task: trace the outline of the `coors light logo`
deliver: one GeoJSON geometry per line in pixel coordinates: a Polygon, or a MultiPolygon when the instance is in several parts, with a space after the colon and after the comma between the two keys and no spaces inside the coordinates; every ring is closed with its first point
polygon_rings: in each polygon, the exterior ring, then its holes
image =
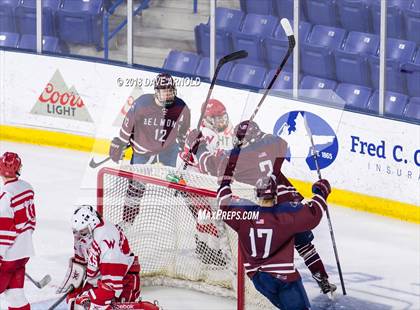
{"type": "Polygon", "coordinates": [[[32,114],[57,117],[88,122],[93,122],[91,117],[83,101],[74,86],[68,88],[59,70],[56,71],[50,81],[48,82],[31,111],[32,114]]]}

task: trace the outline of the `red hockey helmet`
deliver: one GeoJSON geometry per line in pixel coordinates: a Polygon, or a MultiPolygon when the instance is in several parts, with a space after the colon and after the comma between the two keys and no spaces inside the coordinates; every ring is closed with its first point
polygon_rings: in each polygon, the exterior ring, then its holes
{"type": "Polygon", "coordinates": [[[5,152],[0,158],[0,174],[1,176],[10,177],[15,177],[20,175],[20,171],[22,164],[21,165],[21,160],[18,154],[11,152],[5,152]]]}
{"type": "Polygon", "coordinates": [[[170,105],[174,102],[176,94],[177,94],[176,90],[176,86],[174,80],[170,74],[165,73],[161,73],[159,74],[158,74],[154,82],[155,97],[156,97],[158,102],[162,107],[166,107],[170,105]]]}
{"type": "Polygon", "coordinates": [[[234,140],[235,145],[239,144],[244,145],[255,142],[260,138],[262,137],[264,133],[259,128],[258,124],[253,121],[247,120],[240,122],[237,126],[236,125],[234,131],[235,135],[234,140]]]}
{"type": "Polygon", "coordinates": [[[269,175],[271,176],[266,176],[261,178],[257,180],[255,187],[255,194],[257,199],[268,200],[272,200],[276,198],[277,196],[277,186],[276,181],[274,175],[269,175]]]}
{"type": "Polygon", "coordinates": [[[225,107],[223,103],[216,99],[210,99],[205,107],[205,101],[202,106],[202,112],[205,108],[204,115],[204,125],[217,132],[222,132],[228,127],[229,123],[229,118],[225,107]]]}

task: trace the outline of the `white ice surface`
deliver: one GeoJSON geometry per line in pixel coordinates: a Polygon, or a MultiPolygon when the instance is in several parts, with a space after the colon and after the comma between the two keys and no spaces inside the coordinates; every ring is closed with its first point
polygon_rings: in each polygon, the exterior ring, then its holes
{"type": "MultiPolygon", "coordinates": [[[[335,206],[331,212],[340,258],[345,280],[348,296],[337,294],[335,303],[331,303],[326,297],[321,295],[301,259],[297,257],[296,262],[303,277],[305,286],[314,309],[420,309],[420,226],[335,206]]],[[[87,167],[91,155],[86,153],[41,146],[11,143],[0,141],[0,152],[11,151],[19,153],[23,161],[22,177],[33,185],[36,195],[37,227],[34,237],[36,256],[31,259],[27,266],[27,272],[37,279],[41,279],[47,273],[52,276],[52,281],[45,289],[40,290],[27,281],[25,285],[26,294],[34,309],[46,309],[58,297],[54,292],[65,274],[68,259],[72,251],[72,237],[69,222],[74,206],[78,204],[95,202],[95,181],[96,171],[87,167]]],[[[228,299],[182,289],[157,287],[143,289],[143,299],[148,300],[158,299],[165,310],[210,310],[235,309],[235,301],[228,299]]],[[[339,286],[339,281],[327,224],[325,218],[315,231],[315,244],[326,266],[332,281],[339,286]]],[[[0,294],[0,310],[7,309],[4,296],[0,294]]],[[[63,303],[58,309],[66,309],[63,303]]]]}

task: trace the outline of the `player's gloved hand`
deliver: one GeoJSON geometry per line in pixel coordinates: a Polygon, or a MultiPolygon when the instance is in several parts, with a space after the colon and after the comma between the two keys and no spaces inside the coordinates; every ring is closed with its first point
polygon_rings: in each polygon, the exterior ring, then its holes
{"type": "Polygon", "coordinates": [[[119,137],[114,137],[111,143],[109,151],[109,155],[112,160],[116,163],[117,163],[122,159],[123,153],[126,147],[126,143],[122,141],[119,137]]]}
{"type": "Polygon", "coordinates": [[[323,179],[319,180],[312,185],[312,192],[321,196],[326,200],[331,192],[331,187],[329,183],[326,179],[323,179]]]}
{"type": "Polygon", "coordinates": [[[78,295],[81,294],[82,290],[82,287],[78,287],[80,288],[76,288],[72,291],[68,293],[66,299],[66,303],[70,305],[71,303],[75,301],[78,295]]]}
{"type": "Polygon", "coordinates": [[[201,143],[205,141],[202,132],[195,129],[194,129],[190,131],[185,142],[185,148],[191,149],[192,154],[196,154],[201,143]]]}
{"type": "Polygon", "coordinates": [[[89,309],[91,302],[90,298],[89,293],[90,292],[86,291],[84,292],[76,298],[75,303],[76,305],[80,305],[84,307],[85,309],[89,309]]]}

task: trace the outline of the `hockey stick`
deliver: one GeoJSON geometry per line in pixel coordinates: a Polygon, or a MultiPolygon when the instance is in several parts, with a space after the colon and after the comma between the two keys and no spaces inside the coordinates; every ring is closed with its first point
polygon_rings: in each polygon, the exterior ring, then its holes
{"type": "Polygon", "coordinates": [[[37,288],[41,289],[47,285],[51,280],[51,276],[48,274],[46,275],[39,281],[34,280],[28,273],[25,273],[25,275],[37,288]]]}
{"type": "Polygon", "coordinates": [[[89,167],[94,168],[96,168],[101,165],[110,160],[112,158],[110,156],[106,157],[104,160],[97,162],[96,163],[93,157],[89,163],[89,167]]]}
{"type": "MultiPolygon", "coordinates": [[[[206,98],[204,105],[202,109],[200,117],[195,130],[199,131],[204,117],[207,105],[212,93],[218,75],[223,65],[229,62],[245,58],[249,55],[245,50],[240,50],[227,55],[220,59],[215,70],[206,98]]],[[[189,151],[186,158],[190,158],[192,154],[192,151],[195,147],[198,142],[198,139],[194,141],[189,151]]],[[[186,159],[182,168],[182,171],[185,171],[188,165],[187,159],[186,159]]]]}
{"type": "MultiPolygon", "coordinates": [[[[288,49],[282,61],[276,71],[273,77],[250,118],[249,121],[253,121],[263,103],[265,99],[269,93],[277,78],[283,69],[289,58],[292,53],[296,43],[294,35],[293,30],[288,19],[284,18],[281,20],[281,24],[288,38],[288,49]]],[[[244,137],[242,136],[238,136],[238,132],[236,136],[237,140],[234,146],[230,153],[228,163],[225,170],[224,177],[231,168],[236,166],[236,161],[238,160],[239,156],[241,150],[240,145],[244,137]],[[235,152],[235,156],[232,156],[235,152]]],[[[234,168],[230,173],[233,173],[234,168]]]]}
{"type": "Polygon", "coordinates": [[[52,305],[47,309],[49,310],[53,310],[62,303],[65,298],[66,298],[68,294],[74,290],[74,286],[72,285],[70,285],[69,290],[68,292],[64,294],[52,305]]]}
{"type": "MultiPolygon", "coordinates": [[[[325,210],[327,217],[329,228],[329,230],[333,246],[336,262],[342,289],[343,295],[346,295],[346,291],[342,272],[341,265],[339,259],[335,238],[328,206],[325,210]]],[[[304,125],[306,129],[308,135],[310,139],[312,150],[313,155],[319,180],[323,179],[322,178],[320,169],[318,161],[318,156],[316,151],[312,133],[310,128],[308,124],[306,114],[304,116],[304,125]]]]}

